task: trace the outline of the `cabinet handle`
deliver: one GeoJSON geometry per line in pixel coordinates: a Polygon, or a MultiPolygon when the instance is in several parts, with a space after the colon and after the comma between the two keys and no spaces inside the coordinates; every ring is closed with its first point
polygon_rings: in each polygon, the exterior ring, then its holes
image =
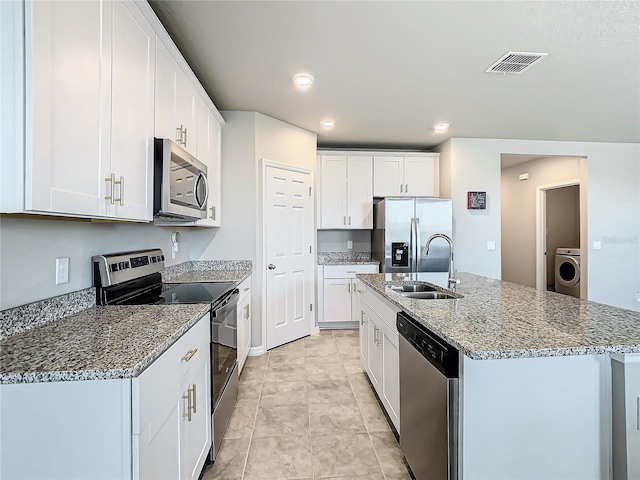
{"type": "Polygon", "coordinates": [[[121,176],[119,181],[114,181],[113,180],[112,185],[119,185],[120,187],[120,197],[112,200],[112,204],[115,201],[119,202],[121,206],[124,206],[124,178],[125,177],[121,176]]]}
{"type": "Polygon", "coordinates": [[[357,271],[346,271],[346,273],[357,273],[357,271]]]}
{"type": "Polygon", "coordinates": [[[408,193],[408,184],[405,184],[405,193],[408,193]]]}
{"type": "Polygon", "coordinates": [[[181,124],[179,127],[176,127],[176,143],[180,145],[184,144],[183,143],[182,138],[183,129],[181,124]]]}
{"type": "Polygon", "coordinates": [[[349,282],[348,285],[348,293],[351,293],[351,282],[349,282]]]}
{"type": "Polygon", "coordinates": [[[346,225],[346,216],[344,216],[343,219],[343,225],[346,225]]]}
{"type": "Polygon", "coordinates": [[[181,360],[188,362],[190,361],[197,351],[197,348],[189,350],[181,360]]]}
{"type": "Polygon", "coordinates": [[[364,311],[361,310],[361,317],[360,324],[363,325],[364,325],[365,321],[364,323],[364,311]]]}
{"type": "Polygon", "coordinates": [[[216,220],[216,211],[215,206],[211,206],[210,208],[211,212],[210,218],[213,220],[216,220]]]}
{"type": "Polygon", "coordinates": [[[245,307],[245,311],[246,311],[245,315],[245,319],[249,319],[250,315],[250,306],[248,303],[245,307]]]}
{"type": "Polygon", "coordinates": [[[113,204],[115,203],[114,194],[115,174],[111,173],[110,177],[106,177],[105,180],[106,182],[110,182],[110,195],[103,197],[107,200],[110,200],[110,203],[113,204]]]}
{"type": "Polygon", "coordinates": [[[400,192],[403,193],[403,184],[400,184],[400,192]]]}
{"type": "Polygon", "coordinates": [[[348,219],[348,224],[350,227],[351,223],[351,216],[349,216],[348,219]]]}
{"type": "Polygon", "coordinates": [[[196,384],[194,383],[192,387],[192,398],[193,402],[192,409],[192,413],[197,413],[196,404],[197,400],[195,399],[197,398],[196,393],[196,384]]]}
{"type": "Polygon", "coordinates": [[[182,399],[188,400],[187,401],[187,406],[184,413],[183,412],[182,417],[187,417],[188,421],[191,421],[192,419],[191,400],[192,402],[192,392],[191,388],[188,388],[186,394],[182,394],[182,399]]]}
{"type": "Polygon", "coordinates": [[[184,135],[183,140],[183,144],[186,148],[187,144],[187,129],[188,128],[184,127],[183,133],[184,135]]]}

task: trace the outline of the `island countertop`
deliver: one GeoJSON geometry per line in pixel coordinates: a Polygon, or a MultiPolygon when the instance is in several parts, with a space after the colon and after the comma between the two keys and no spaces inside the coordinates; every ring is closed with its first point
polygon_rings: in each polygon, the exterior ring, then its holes
{"type": "Polygon", "coordinates": [[[463,298],[440,300],[423,300],[406,298],[388,287],[403,283],[429,283],[439,287],[446,284],[446,274],[357,274],[359,279],[421,324],[453,345],[470,358],[479,360],[513,358],[624,353],[640,353],[640,313],[551,292],[539,291],[529,287],[466,273],[459,273],[460,283],[454,291],[463,298]]]}
{"type": "Polygon", "coordinates": [[[70,316],[12,336],[0,341],[0,384],[132,378],[137,376],[172,345],[204,315],[209,311],[209,304],[179,304],[175,305],[101,306],[90,308],[70,316]]]}

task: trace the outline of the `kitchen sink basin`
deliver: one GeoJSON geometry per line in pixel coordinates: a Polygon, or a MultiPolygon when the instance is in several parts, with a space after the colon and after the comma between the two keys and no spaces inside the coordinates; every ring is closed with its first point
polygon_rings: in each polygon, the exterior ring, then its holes
{"type": "Polygon", "coordinates": [[[417,299],[451,299],[458,298],[453,295],[447,293],[436,291],[407,291],[401,293],[401,295],[408,298],[417,299]]]}
{"type": "Polygon", "coordinates": [[[400,293],[408,292],[412,293],[433,292],[437,292],[437,289],[429,285],[423,284],[409,284],[405,285],[392,286],[391,288],[396,291],[400,293]]]}

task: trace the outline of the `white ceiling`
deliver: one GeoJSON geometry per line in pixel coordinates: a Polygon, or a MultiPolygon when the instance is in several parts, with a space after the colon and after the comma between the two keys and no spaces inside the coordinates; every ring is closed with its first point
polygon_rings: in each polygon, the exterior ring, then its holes
{"type": "Polygon", "coordinates": [[[640,1],[351,1],[150,1],[152,5],[219,110],[243,110],[260,112],[317,133],[320,147],[430,148],[450,137],[468,137],[616,142],[640,142],[640,1]],[[521,75],[502,75],[483,72],[509,50],[550,54],[521,75]],[[314,74],[316,81],[305,92],[293,86],[292,75],[302,71],[314,74]],[[431,127],[438,122],[451,123],[450,131],[436,135],[431,127]],[[329,117],[337,122],[332,130],[323,129],[319,122],[329,117]]]}

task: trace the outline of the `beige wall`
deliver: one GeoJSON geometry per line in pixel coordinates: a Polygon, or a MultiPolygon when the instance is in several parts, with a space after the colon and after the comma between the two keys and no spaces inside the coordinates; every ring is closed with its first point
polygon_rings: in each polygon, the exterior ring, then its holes
{"type": "MultiPolygon", "coordinates": [[[[544,157],[502,170],[501,181],[501,236],[502,248],[501,259],[502,279],[536,288],[536,191],[537,187],[580,178],[580,158],[570,157],[544,157]],[[529,180],[519,181],[519,175],[523,173],[529,173],[529,180]]],[[[548,252],[549,263],[553,264],[555,258],[553,253],[548,252]]]]}

